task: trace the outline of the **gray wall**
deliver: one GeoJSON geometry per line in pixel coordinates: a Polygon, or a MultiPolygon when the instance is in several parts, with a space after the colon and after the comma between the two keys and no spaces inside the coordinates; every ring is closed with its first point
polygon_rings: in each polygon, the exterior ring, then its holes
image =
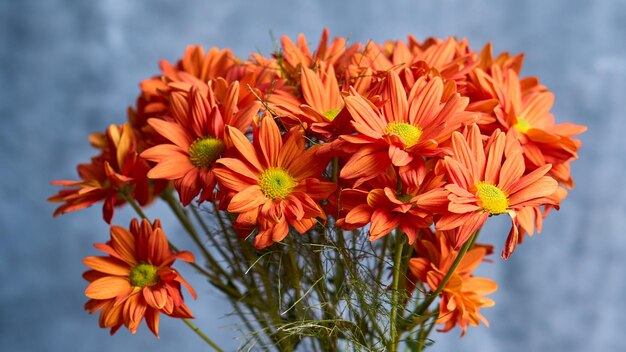
{"type": "MultiPolygon", "coordinates": [[[[497,51],[526,52],[525,75],[537,75],[558,97],[553,111],[559,120],[589,125],[579,160],[572,167],[577,186],[559,212],[548,217],[543,233],[525,242],[507,263],[498,259],[480,271],[498,282],[501,288],[493,297],[498,305],[483,311],[493,326],[470,329],[465,339],[458,339],[458,332],[434,335],[439,342],[432,351],[626,351],[626,340],[620,337],[626,322],[626,202],[624,144],[626,97],[626,3],[622,1],[503,1],[469,0],[375,2],[322,0],[317,2],[275,1],[144,1],[112,0],[91,1],[33,0],[1,0],[0,5],[0,283],[0,351],[77,351],[134,350],[171,351],[197,350],[203,345],[180,321],[163,318],[159,342],[142,327],[135,337],[122,329],[113,339],[97,327],[97,318],[83,311],[82,256],[96,253],[91,244],[106,239],[107,230],[98,207],[52,220],[53,205],[44,200],[57,190],[48,184],[49,180],[75,178],[74,166],[93,155],[86,140],[87,133],[124,121],[125,108],[135,100],[138,82],[156,72],[158,59],[177,59],[189,43],[232,48],[241,57],[256,49],[268,54],[273,47],[269,33],[291,35],[302,32],[316,42],[322,27],[328,25],[332,33],[360,40],[402,39],[412,32],[416,37],[456,35],[469,38],[475,49],[492,40],[497,51]]],[[[182,268],[201,296],[190,306],[199,318],[197,323],[229,351],[238,345],[227,303],[194,273],[182,268]]],[[[506,235],[506,221],[492,218],[483,240],[494,242],[498,253],[506,235]]],[[[181,247],[194,248],[183,238],[175,238],[179,230],[173,221],[165,221],[166,230],[181,247]]],[[[126,225],[133,214],[127,208],[117,214],[115,223],[126,225]]],[[[163,206],[148,209],[149,216],[168,216],[163,206]]]]}

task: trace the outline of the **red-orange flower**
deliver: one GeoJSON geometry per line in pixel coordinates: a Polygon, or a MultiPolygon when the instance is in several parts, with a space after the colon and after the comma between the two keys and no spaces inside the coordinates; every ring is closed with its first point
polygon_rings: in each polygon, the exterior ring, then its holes
{"type": "MultiPolygon", "coordinates": [[[[439,314],[436,323],[445,325],[438,331],[446,332],[458,325],[462,330],[462,336],[465,335],[468,325],[477,326],[482,323],[489,327],[488,322],[480,312],[482,307],[493,307],[494,301],[483,296],[497,291],[497,284],[490,279],[476,277],[471,274],[489,252],[488,248],[484,246],[473,246],[464,256],[441,291],[441,300],[439,306],[439,314]]],[[[448,236],[439,232],[434,236],[427,231],[423,233],[423,238],[415,243],[417,257],[409,260],[409,269],[412,274],[428,286],[431,291],[435,291],[440,285],[459,253],[448,240],[448,236]]]]}
{"type": "Polygon", "coordinates": [[[144,151],[141,157],[158,163],[148,173],[149,178],[173,180],[181,201],[186,206],[200,193],[199,202],[211,199],[216,182],[212,170],[214,163],[226,149],[224,138],[224,126],[228,125],[241,131],[248,129],[253,117],[259,111],[260,103],[254,102],[243,107],[238,107],[239,84],[233,81],[222,96],[217,96],[212,85],[226,85],[222,79],[205,86],[198,87],[194,86],[175,91],[170,95],[171,105],[170,112],[174,121],[169,121],[153,118],[147,122],[161,135],[171,142],[171,144],[160,144],[144,151]]]}
{"type": "Polygon", "coordinates": [[[554,100],[554,95],[539,84],[535,77],[520,79],[515,69],[502,69],[495,65],[490,68],[489,75],[478,68],[475,72],[477,90],[486,96],[499,100],[500,106],[494,110],[498,122],[496,126],[513,135],[518,139],[522,146],[527,166],[532,170],[547,164],[553,164],[549,174],[554,177],[567,188],[573,188],[573,180],[570,174],[569,163],[578,157],[577,152],[582,143],[573,137],[586,131],[586,127],[569,123],[556,124],[554,116],[550,113],[554,100]]]}
{"type": "MultiPolygon", "coordinates": [[[[459,131],[452,135],[453,155],[445,157],[444,165],[450,182],[444,189],[450,191],[448,213],[443,215],[437,223],[437,229],[446,230],[461,227],[454,245],[458,249],[472,233],[480,229],[489,215],[509,214],[513,223],[502,254],[505,259],[511,255],[518,241],[519,234],[517,212],[526,207],[537,207],[542,205],[555,204],[552,196],[558,188],[557,182],[551,177],[545,176],[551,166],[545,165],[525,175],[524,160],[518,144],[505,145],[505,134],[496,129],[484,147],[482,137],[478,125],[471,125],[466,138],[459,131]],[[505,153],[505,147],[511,152],[505,153]]],[[[509,139],[513,144],[517,141],[509,139]]]]}
{"type": "Polygon", "coordinates": [[[357,189],[343,189],[341,195],[341,204],[358,204],[346,213],[345,219],[339,219],[338,223],[349,229],[363,226],[371,222],[369,230],[370,242],[386,235],[398,227],[407,235],[410,244],[414,243],[420,230],[429,227],[433,222],[433,214],[438,213],[446,209],[448,202],[448,192],[443,189],[443,175],[436,175],[430,171],[425,177],[423,172],[414,169],[402,174],[402,187],[398,191],[398,177],[390,167],[387,172],[368,182],[376,187],[368,191],[357,189]]]}
{"type": "Polygon", "coordinates": [[[144,317],[150,330],[158,337],[159,319],[160,313],[179,318],[193,318],[192,314],[184,302],[181,290],[181,284],[185,286],[195,299],[197,295],[193,289],[171,265],[178,259],[188,262],[194,262],[193,254],[186,251],[175,253],[170,250],[168,241],[160,226],[159,219],[152,224],[144,219],[140,224],[135,218],[130,225],[129,230],[118,226],[111,226],[111,240],[105,244],[97,244],[93,246],[109,255],[86,257],[82,262],[92,269],[82,275],[90,282],[84,294],[91,299],[85,305],[85,309],[92,313],[100,311],[99,324],[101,328],[110,328],[113,335],[123,324],[134,334],[144,317]]]}
{"type": "Polygon", "coordinates": [[[164,185],[159,183],[153,185],[146,175],[149,169],[149,164],[137,156],[137,140],[134,131],[128,123],[121,126],[111,125],[104,134],[95,133],[90,136],[93,145],[101,150],[101,154],[93,158],[90,163],[79,164],[77,168],[81,181],[61,180],[55,181],[51,184],[67,187],[48,199],[51,202],[64,203],[55,210],[54,216],[74,211],[88,207],[103,200],[103,218],[109,224],[114,214],[114,208],[124,203],[124,196],[134,197],[142,205],[148,204],[160,191],[164,185]]]}
{"type": "Polygon", "coordinates": [[[260,122],[260,127],[254,129],[254,145],[249,141],[243,133],[233,127],[227,127],[227,134],[240,158],[221,158],[216,162],[220,166],[214,170],[221,186],[235,193],[228,205],[227,211],[239,214],[235,225],[246,227],[258,226],[259,231],[255,239],[255,246],[261,249],[285,238],[291,225],[300,233],[304,233],[316,223],[318,218],[325,219],[325,213],[315,201],[325,199],[337,188],[334,183],[321,181],[319,177],[327,165],[327,160],[322,160],[315,156],[315,148],[306,149],[302,130],[294,127],[282,139],[277,125],[270,116],[264,116],[260,122]]]}
{"type": "Polygon", "coordinates": [[[397,74],[392,71],[387,77],[385,98],[387,102],[380,110],[352,89],[352,95],[345,98],[346,105],[353,119],[352,123],[358,134],[340,136],[340,139],[359,147],[358,151],[347,161],[340,174],[342,178],[352,179],[357,178],[357,185],[382,173],[391,165],[402,167],[409,165],[412,161],[420,162],[423,157],[431,157],[440,155],[446,151],[439,144],[449,139],[450,135],[464,123],[470,122],[473,116],[464,111],[469,99],[460,96],[454,89],[454,84],[445,84],[438,76],[429,80],[425,76],[418,79],[407,94],[397,74]]]}

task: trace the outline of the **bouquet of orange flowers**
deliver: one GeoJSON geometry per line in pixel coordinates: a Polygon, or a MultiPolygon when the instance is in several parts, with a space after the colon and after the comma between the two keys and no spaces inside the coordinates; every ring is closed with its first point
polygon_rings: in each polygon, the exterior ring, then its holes
{"type": "Polygon", "coordinates": [[[476,242],[482,227],[490,216],[503,215],[512,221],[501,255],[506,260],[526,236],[541,231],[543,219],[564,200],[574,184],[569,169],[582,143],[573,138],[587,128],[569,123],[556,124],[550,111],[555,96],[534,77],[520,77],[523,55],[494,54],[489,43],[479,53],[472,50],[466,40],[430,38],[422,42],[409,35],[408,40],[349,44],[341,36],[330,40],[326,29],[313,52],[302,34],[295,42],[282,36],[280,49],[269,57],[254,53],[244,61],[228,50],[190,46],[177,63],[160,62],[161,73],[142,82],[136,105],[128,110],[128,121],[88,138],[99,154],[78,167],[79,181],[53,181],[64,188],[48,200],[61,203],[54,215],[70,212],[102,202],[105,222],[112,223],[115,209],[128,202],[141,219],[132,221],[129,228],[111,225],[109,241],[94,245],[104,255],[84,258],[87,302],[84,309],[99,313],[99,326],[115,333],[122,325],[134,333],[143,319],[157,337],[161,314],[181,319],[215,350],[222,349],[191,321],[193,314],[185,304],[182,287],[195,299],[196,292],[171,265],[177,260],[186,261],[231,301],[248,333],[241,347],[268,350],[397,350],[401,346],[419,352],[432,343],[430,333],[436,324],[443,331],[488,323],[480,309],[495,305],[487,296],[498,288],[495,282],[472,273],[493,251],[493,246],[476,242]],[[167,203],[175,217],[198,247],[199,260],[189,251],[179,250],[162,230],[159,219],[148,219],[143,210],[158,198],[167,203]]]}

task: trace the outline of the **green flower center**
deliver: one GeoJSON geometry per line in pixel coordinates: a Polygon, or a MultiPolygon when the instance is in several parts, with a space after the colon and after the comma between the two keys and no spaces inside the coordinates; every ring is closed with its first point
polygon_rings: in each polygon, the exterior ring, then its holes
{"type": "Polygon", "coordinates": [[[212,137],[207,137],[205,138],[200,138],[194,141],[189,148],[188,152],[191,163],[195,166],[200,168],[205,167],[209,167],[219,158],[226,148],[224,142],[220,139],[212,137]]]}
{"type": "Polygon", "coordinates": [[[488,183],[482,182],[476,184],[477,192],[477,196],[479,199],[479,204],[484,210],[488,211],[494,215],[504,213],[508,210],[509,202],[507,195],[498,187],[488,183]]]}
{"type": "Polygon", "coordinates": [[[410,201],[413,197],[411,194],[401,194],[396,196],[398,200],[404,203],[406,203],[410,201]]]}
{"type": "Polygon", "coordinates": [[[284,199],[289,195],[297,184],[296,180],[286,171],[280,168],[270,168],[261,173],[259,180],[259,185],[263,194],[270,199],[284,199]]]}
{"type": "Polygon", "coordinates": [[[410,147],[417,144],[422,134],[422,130],[415,126],[407,123],[401,122],[393,122],[388,124],[385,130],[387,134],[393,133],[401,137],[404,142],[406,147],[410,147]]]}
{"type": "Polygon", "coordinates": [[[129,279],[132,285],[138,287],[144,287],[148,285],[152,285],[157,283],[159,278],[157,272],[158,268],[156,266],[146,263],[141,263],[134,267],[131,271],[129,279]]]}
{"type": "Polygon", "coordinates": [[[331,110],[324,112],[322,115],[332,122],[337,116],[341,111],[341,109],[331,109],[331,110]]]}
{"type": "Polygon", "coordinates": [[[530,123],[520,116],[517,117],[517,122],[513,127],[519,131],[520,132],[525,133],[530,129],[533,127],[530,124],[530,123]]]}

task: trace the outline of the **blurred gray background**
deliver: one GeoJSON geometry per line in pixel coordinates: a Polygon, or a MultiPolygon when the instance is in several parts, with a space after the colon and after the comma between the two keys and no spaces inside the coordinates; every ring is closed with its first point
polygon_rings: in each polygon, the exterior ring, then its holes
{"type": "MultiPolygon", "coordinates": [[[[360,1],[211,1],[45,0],[0,0],[0,10],[0,302],[0,351],[172,351],[201,350],[205,345],[178,320],[162,318],[160,341],[154,338],[143,325],[135,336],[122,329],[114,338],[97,326],[97,317],[83,312],[84,288],[82,257],[97,253],[90,245],[106,240],[108,232],[99,206],[53,220],[53,206],[44,200],[58,190],[48,184],[51,179],[75,179],[75,164],[87,161],[94,151],[88,147],[87,134],[124,121],[127,106],[134,103],[139,81],[156,73],[158,59],[177,60],[187,44],[230,47],[242,58],[257,50],[268,55],[273,48],[270,31],[276,36],[303,33],[315,44],[324,26],[329,26],[332,35],[346,36],[356,41],[402,39],[410,32],[420,39],[433,35],[467,37],[476,51],[491,40],[496,51],[526,52],[524,75],[537,75],[558,97],[553,110],[558,120],[588,125],[579,159],[572,167],[577,186],[560,210],[547,219],[543,233],[525,242],[507,263],[495,256],[493,264],[483,265],[480,273],[499,282],[495,307],[483,310],[492,327],[470,328],[466,337],[459,340],[459,330],[446,334],[433,334],[438,342],[431,351],[626,351],[623,329],[626,323],[626,190],[624,186],[626,141],[626,2],[618,0],[588,1],[490,1],[486,0],[432,1],[380,1],[370,4],[360,1]]],[[[189,304],[198,317],[197,324],[227,350],[234,350],[239,343],[228,303],[191,271],[179,266],[201,295],[189,304]]],[[[509,225],[503,219],[491,219],[482,240],[494,243],[499,254],[509,225]]],[[[181,233],[162,206],[148,208],[148,215],[164,217],[166,231],[180,247],[195,248],[174,234],[181,233]]],[[[126,226],[132,214],[129,208],[117,212],[114,222],[126,226]]]]}

